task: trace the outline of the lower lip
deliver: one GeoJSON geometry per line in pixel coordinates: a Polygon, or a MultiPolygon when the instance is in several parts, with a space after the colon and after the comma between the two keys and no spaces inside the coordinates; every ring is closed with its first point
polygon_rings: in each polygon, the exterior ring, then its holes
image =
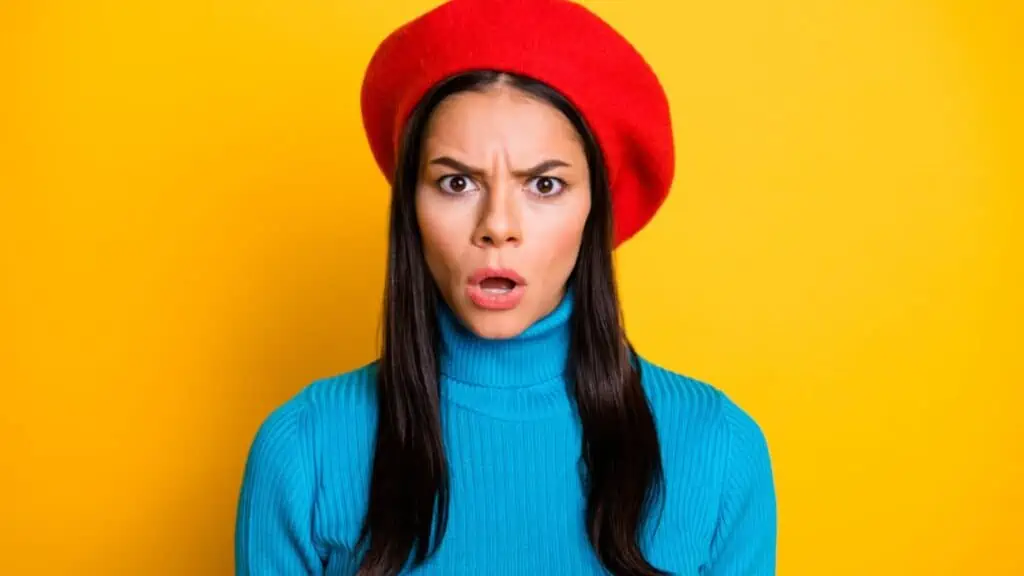
{"type": "Polygon", "coordinates": [[[471,301],[477,306],[483,309],[490,310],[508,310],[516,307],[522,299],[525,289],[524,285],[518,284],[511,290],[504,292],[492,292],[485,290],[478,284],[472,284],[467,287],[467,294],[471,301]]]}

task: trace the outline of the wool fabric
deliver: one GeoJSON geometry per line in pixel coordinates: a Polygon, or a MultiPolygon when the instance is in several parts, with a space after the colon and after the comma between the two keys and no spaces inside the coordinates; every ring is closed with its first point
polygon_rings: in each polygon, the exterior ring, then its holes
{"type": "Polygon", "coordinates": [[[606,165],[614,217],[613,244],[618,246],[638,233],[654,216],[667,197],[674,175],[675,162],[672,124],[667,96],[650,65],[627,39],[587,8],[570,0],[451,0],[398,28],[383,40],[371,59],[364,76],[361,94],[362,120],[376,162],[389,182],[393,182],[400,139],[410,114],[429,90],[445,79],[469,71],[490,70],[517,74],[541,81],[562,94],[577,108],[595,137],[606,165]]]}

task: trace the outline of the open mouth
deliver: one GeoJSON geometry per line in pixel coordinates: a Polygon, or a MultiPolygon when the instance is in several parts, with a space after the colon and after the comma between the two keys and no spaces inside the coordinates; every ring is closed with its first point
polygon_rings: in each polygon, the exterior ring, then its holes
{"type": "Polygon", "coordinates": [[[522,298],[524,293],[526,283],[524,279],[514,271],[509,269],[486,268],[476,271],[469,279],[469,283],[467,287],[467,295],[476,305],[484,309],[497,310],[506,310],[516,307],[522,298]]]}
{"type": "Polygon", "coordinates": [[[516,287],[517,282],[510,278],[498,276],[484,278],[479,284],[481,289],[484,293],[498,295],[506,294],[512,291],[516,287]]]}

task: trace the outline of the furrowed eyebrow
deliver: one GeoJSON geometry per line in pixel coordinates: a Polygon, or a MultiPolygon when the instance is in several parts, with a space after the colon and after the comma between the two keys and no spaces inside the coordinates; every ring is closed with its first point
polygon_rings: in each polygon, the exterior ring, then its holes
{"type": "Polygon", "coordinates": [[[550,159],[543,161],[528,170],[513,173],[518,177],[531,177],[540,175],[553,169],[562,167],[567,168],[571,167],[568,163],[557,159],[550,159]]]}
{"type": "Polygon", "coordinates": [[[430,161],[430,165],[436,165],[445,166],[463,173],[473,175],[481,175],[484,171],[478,168],[475,168],[447,156],[441,156],[430,161]]]}
{"type": "MultiPolygon", "coordinates": [[[[521,178],[536,176],[553,169],[562,167],[567,168],[572,166],[568,163],[557,159],[547,159],[528,169],[514,172],[514,175],[521,178]]],[[[430,161],[429,164],[434,165],[446,166],[461,173],[477,176],[484,174],[484,170],[466,164],[447,156],[441,156],[430,161]]]]}

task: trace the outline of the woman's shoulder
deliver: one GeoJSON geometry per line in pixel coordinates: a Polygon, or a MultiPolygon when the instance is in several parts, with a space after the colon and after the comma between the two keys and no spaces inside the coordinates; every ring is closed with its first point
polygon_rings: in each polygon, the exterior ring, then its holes
{"type": "Polygon", "coordinates": [[[308,410],[331,421],[342,419],[348,420],[376,412],[376,384],[378,364],[376,360],[355,369],[318,379],[306,385],[291,401],[306,405],[308,410]]]}
{"type": "Polygon", "coordinates": [[[712,384],[659,365],[641,357],[640,362],[642,382],[662,437],[669,441],[696,443],[727,457],[743,451],[767,452],[767,446],[762,428],[750,412],[735,401],[724,391],[712,384]]]}
{"type": "Polygon", "coordinates": [[[303,460],[314,460],[322,451],[323,443],[338,438],[366,436],[365,432],[376,425],[376,361],[353,370],[313,380],[273,408],[264,418],[258,427],[250,449],[250,465],[264,461],[287,461],[286,456],[303,460]]]}
{"type": "MultiPolygon", "coordinates": [[[[376,425],[375,387],[376,364],[369,364],[355,370],[312,381],[270,411],[259,425],[248,451],[238,509],[236,554],[246,562],[253,562],[255,558],[268,559],[270,551],[280,551],[282,546],[301,546],[286,569],[288,573],[304,572],[323,555],[322,534],[316,533],[307,538],[294,527],[314,525],[313,515],[317,510],[326,515],[332,527],[350,532],[358,530],[360,508],[342,509],[339,503],[357,501],[366,493],[366,478],[372,456],[373,429],[376,425]],[[318,500],[319,487],[327,485],[351,492],[343,498],[318,500]]],[[[284,570],[284,564],[275,564],[277,570],[284,570]]]]}
{"type": "Polygon", "coordinates": [[[713,420],[728,416],[734,416],[738,413],[747,414],[722,389],[710,383],[687,374],[676,371],[655,363],[645,357],[639,357],[641,381],[649,400],[654,407],[664,407],[674,413],[679,413],[691,420],[696,417],[702,420],[706,419],[713,420]]]}
{"type": "Polygon", "coordinates": [[[748,573],[751,566],[774,567],[777,517],[773,467],[768,445],[761,427],[748,411],[738,405],[722,390],[710,384],[641,359],[641,376],[658,428],[669,494],[686,494],[685,498],[674,498],[672,511],[692,528],[695,517],[710,539],[710,564],[714,573],[748,573]],[[703,502],[706,506],[694,508],[697,502],[703,502]]]}

